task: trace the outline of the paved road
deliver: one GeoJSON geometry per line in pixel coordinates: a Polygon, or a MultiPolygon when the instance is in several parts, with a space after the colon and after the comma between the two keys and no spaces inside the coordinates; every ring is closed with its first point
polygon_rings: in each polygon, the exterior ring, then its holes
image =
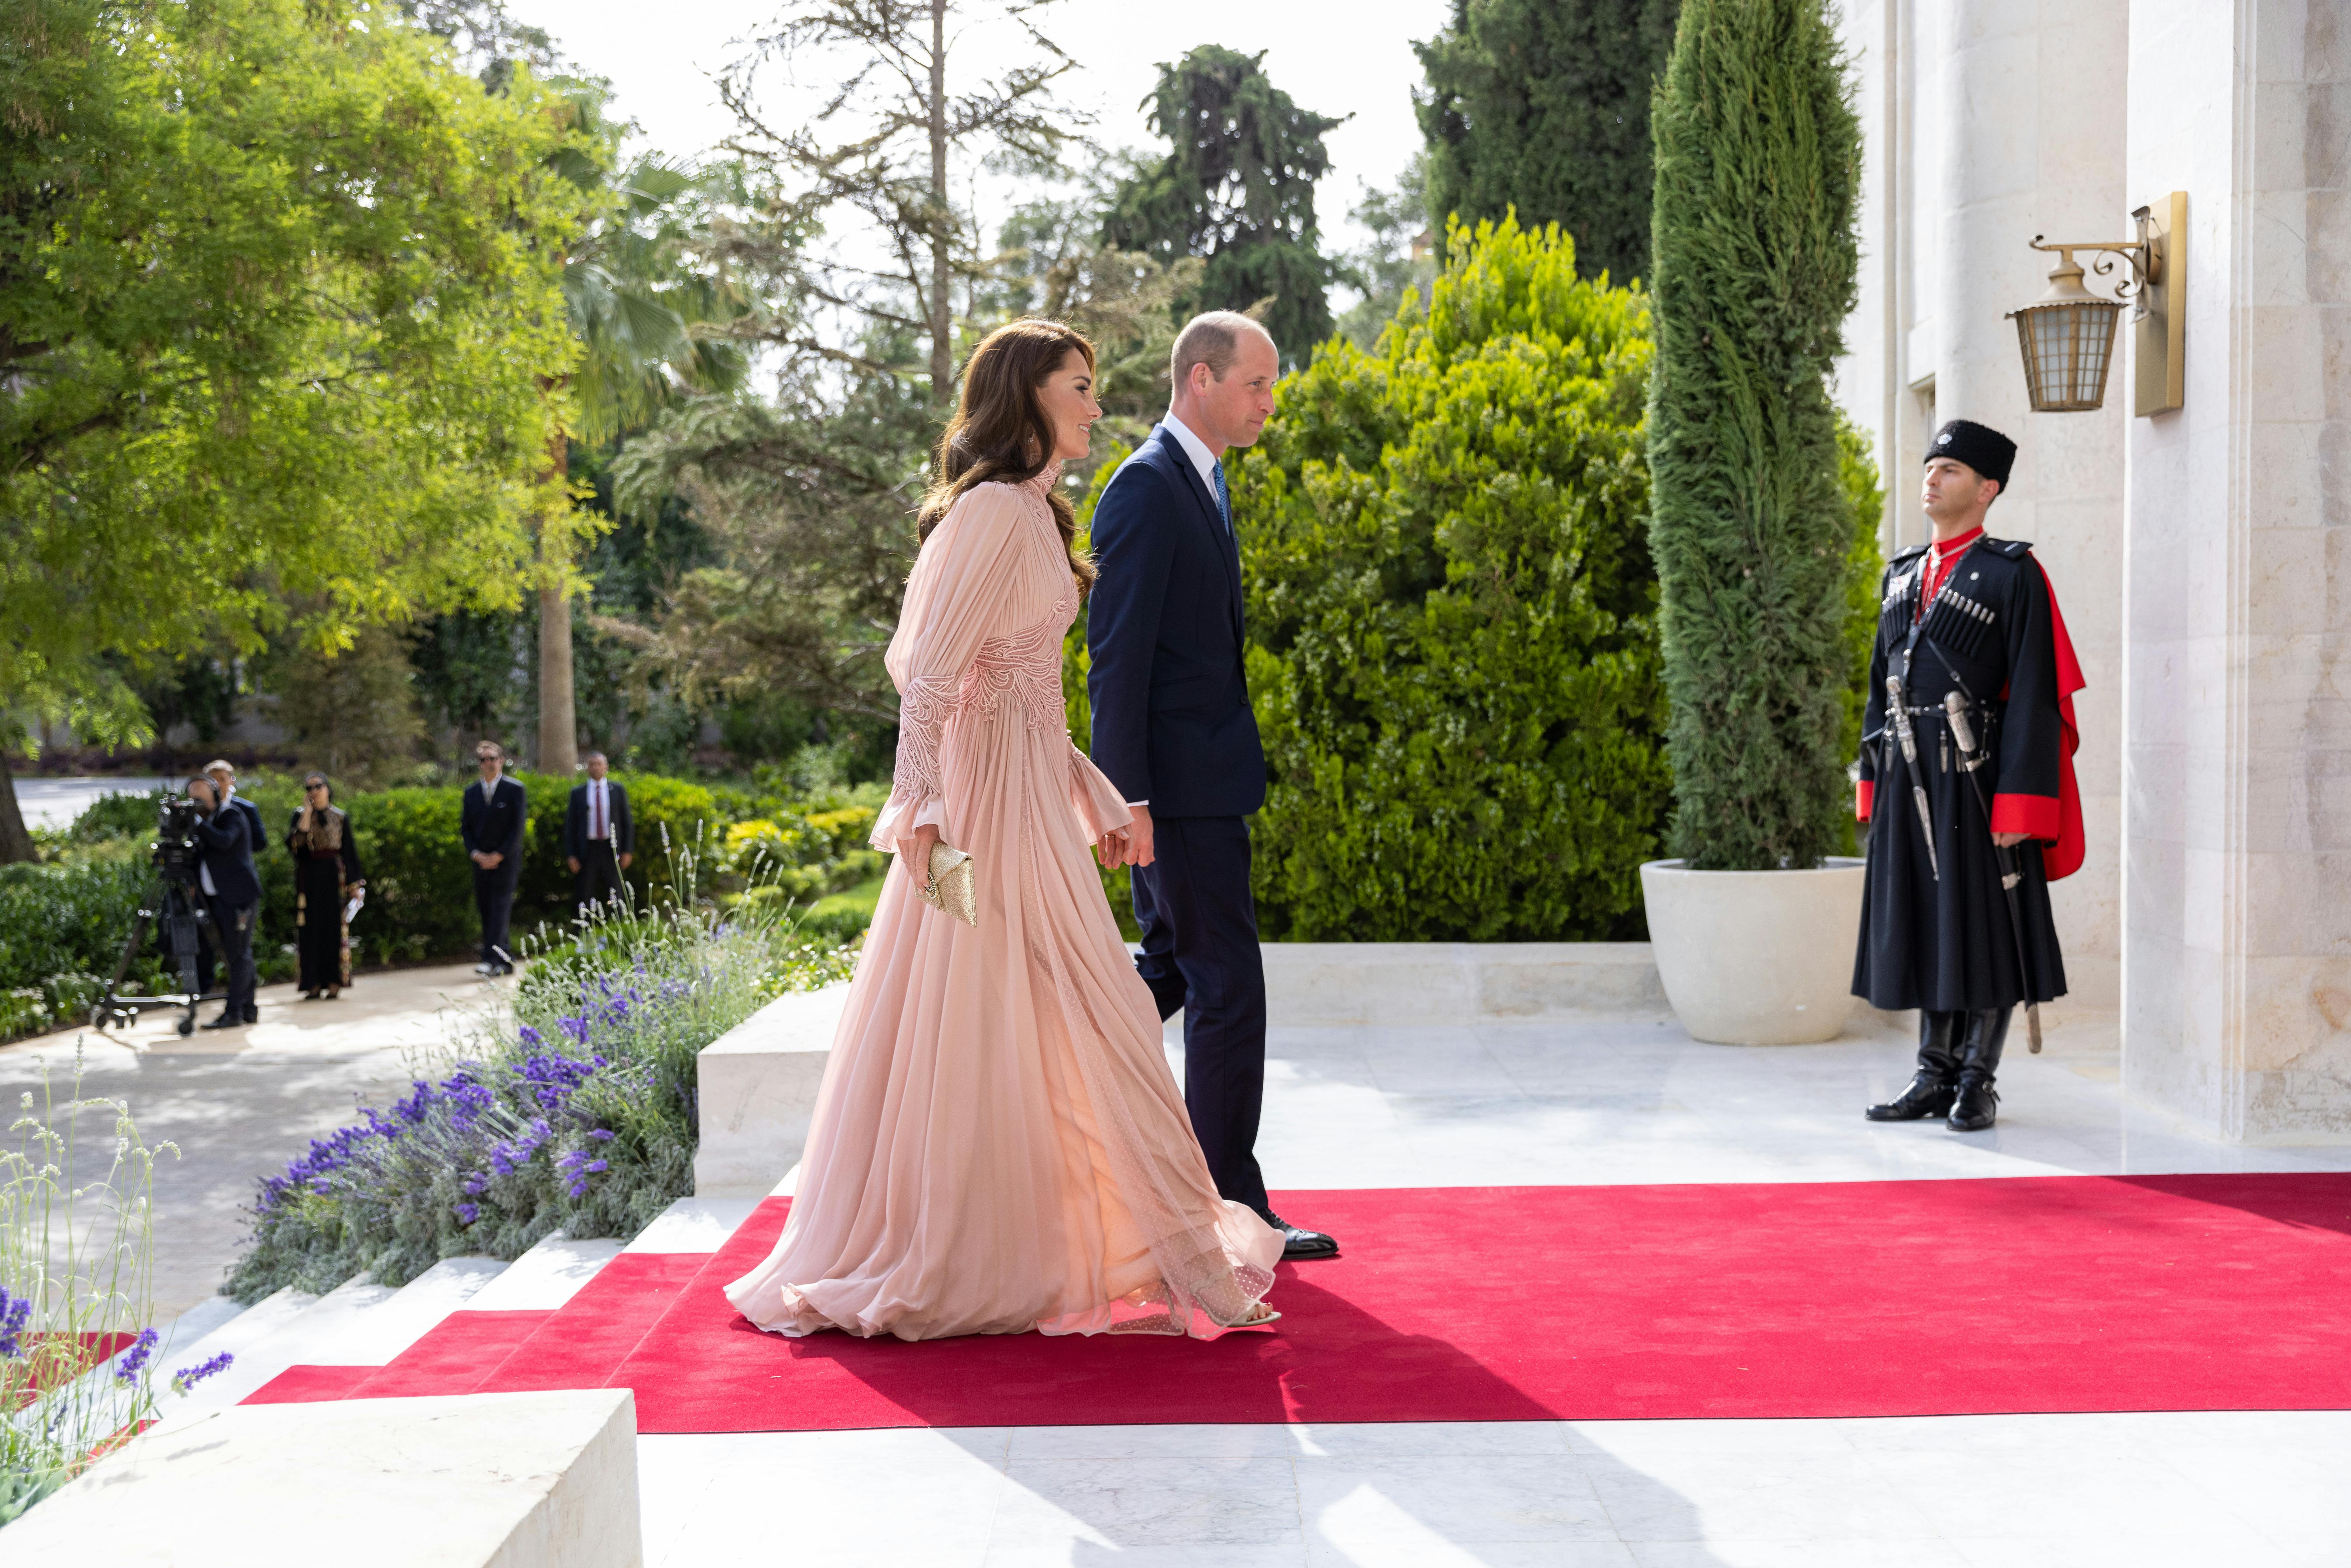
{"type": "MultiPolygon", "coordinates": [[[[49,1071],[63,1100],[78,1037],[87,1060],[84,1093],[127,1101],[143,1142],[172,1141],[181,1154],[159,1160],[155,1183],[155,1288],[158,1316],[169,1317],[214,1293],[241,1249],[249,1224],[245,1211],[259,1176],[279,1169],[310,1140],[351,1120],[355,1103],[404,1092],[413,1054],[435,1045],[460,1009],[488,1006],[492,988],[464,965],[363,974],[339,1001],[303,1002],[290,984],[264,988],[257,994],[262,1021],[249,1028],[180,1038],[172,1030],[177,1012],[152,1012],[126,1034],[58,1033],[0,1048],[0,1094],[13,1112],[20,1093],[49,1071]]],[[[102,1113],[80,1122],[81,1147],[103,1152],[111,1143],[110,1117],[102,1113]]]]}
{"type": "Polygon", "coordinates": [[[20,810],[27,827],[64,828],[70,825],[90,804],[102,796],[114,793],[149,793],[164,781],[152,777],[28,778],[17,777],[13,781],[20,810]]]}

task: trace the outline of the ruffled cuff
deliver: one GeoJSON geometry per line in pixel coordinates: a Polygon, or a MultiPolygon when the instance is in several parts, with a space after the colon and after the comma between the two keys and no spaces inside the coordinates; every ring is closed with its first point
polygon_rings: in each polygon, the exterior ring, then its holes
{"type": "Polygon", "coordinates": [[[895,790],[876,820],[868,840],[872,847],[885,853],[894,853],[899,838],[910,836],[918,828],[926,824],[939,826],[943,837],[946,836],[947,816],[944,800],[936,796],[917,797],[895,790]]]}
{"type": "Polygon", "coordinates": [[[1075,813],[1087,831],[1089,839],[1096,840],[1132,824],[1133,813],[1121,794],[1107,778],[1072,741],[1071,747],[1070,797],[1075,813]]]}

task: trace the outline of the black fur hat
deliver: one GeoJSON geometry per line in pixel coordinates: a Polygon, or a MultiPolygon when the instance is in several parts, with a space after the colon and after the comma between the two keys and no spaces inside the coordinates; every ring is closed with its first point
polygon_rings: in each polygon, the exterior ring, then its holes
{"type": "Polygon", "coordinates": [[[1927,447],[1926,461],[1945,457],[1969,466],[1986,478],[1998,481],[2005,490],[2017,450],[2015,442],[1987,426],[1966,420],[1953,420],[1945,423],[1927,447]]]}

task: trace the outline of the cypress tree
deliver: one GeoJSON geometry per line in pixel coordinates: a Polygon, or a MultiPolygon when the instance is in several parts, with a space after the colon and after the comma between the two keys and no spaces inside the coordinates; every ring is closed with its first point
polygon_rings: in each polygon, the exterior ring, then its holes
{"type": "Polygon", "coordinates": [[[1455,0],[1450,27],[1416,47],[1428,83],[1416,106],[1428,150],[1428,213],[1440,228],[1448,213],[1471,225],[1512,212],[1531,230],[1555,221],[1574,237],[1579,272],[1589,278],[1605,272],[1619,285],[1648,272],[1651,177],[1650,95],[1672,43],[1678,0],[1455,0]]]}
{"type": "Polygon", "coordinates": [[[1695,869],[1811,867],[1844,841],[1841,698],[1851,679],[1844,637],[1852,511],[1841,486],[1838,423],[1827,385],[1855,294],[1860,132],[1824,0],[1684,0],[1674,50],[1653,108],[1656,156],[1653,296],[1658,343],[1650,393],[1651,538],[1661,590],[1660,630],[1671,716],[1667,744],[1675,776],[1677,849],[1695,869]]]}

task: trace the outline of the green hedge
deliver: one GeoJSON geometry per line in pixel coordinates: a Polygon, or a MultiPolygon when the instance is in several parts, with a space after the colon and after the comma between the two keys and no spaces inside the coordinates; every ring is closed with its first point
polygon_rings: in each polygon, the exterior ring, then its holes
{"type": "Polygon", "coordinates": [[[1238,461],[1233,486],[1249,622],[1249,674],[1272,780],[1255,828],[1259,916],[1270,938],[1300,940],[1562,940],[1641,936],[1637,865],[1657,854],[1668,800],[1654,572],[1647,555],[1644,409],[1651,350],[1646,298],[1576,277],[1572,241],[1554,226],[1534,234],[1510,221],[1453,230],[1425,319],[1410,300],[1372,354],[1335,341],[1282,386],[1264,439],[1238,461]]]}

